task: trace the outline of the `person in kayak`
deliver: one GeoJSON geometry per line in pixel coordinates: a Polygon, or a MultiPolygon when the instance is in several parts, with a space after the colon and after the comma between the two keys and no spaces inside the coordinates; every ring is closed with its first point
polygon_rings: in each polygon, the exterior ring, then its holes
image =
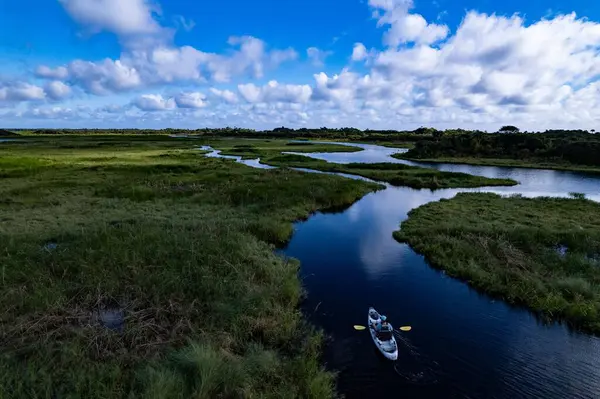
{"type": "Polygon", "coordinates": [[[384,330],[387,330],[388,322],[387,323],[387,318],[385,315],[381,315],[381,316],[375,323],[374,327],[376,331],[377,332],[381,332],[383,327],[384,330]]]}

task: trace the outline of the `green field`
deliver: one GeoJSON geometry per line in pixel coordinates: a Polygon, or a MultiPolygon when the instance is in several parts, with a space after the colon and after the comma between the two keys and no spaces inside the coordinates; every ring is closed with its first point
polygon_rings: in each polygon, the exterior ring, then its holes
{"type": "Polygon", "coordinates": [[[257,170],[223,159],[207,159],[197,149],[198,141],[157,136],[139,137],[126,136],[60,137],[38,137],[0,145],[0,285],[0,397],[31,398],[97,398],[122,397],[175,398],[247,397],[252,398],[325,398],[334,396],[333,376],[320,366],[320,335],[304,323],[297,305],[303,293],[297,275],[298,263],[274,256],[274,245],[287,241],[292,232],[292,222],[317,210],[348,205],[380,186],[333,176],[300,173],[289,170],[257,170]],[[123,314],[122,332],[108,329],[107,312],[123,314]]]}
{"type": "Polygon", "coordinates": [[[566,320],[573,326],[600,334],[600,204],[584,199],[502,197],[487,193],[462,193],[451,199],[427,204],[411,211],[408,218],[393,236],[399,241],[409,243],[414,249],[423,254],[435,266],[481,290],[512,303],[526,306],[553,320],[566,320]]]}

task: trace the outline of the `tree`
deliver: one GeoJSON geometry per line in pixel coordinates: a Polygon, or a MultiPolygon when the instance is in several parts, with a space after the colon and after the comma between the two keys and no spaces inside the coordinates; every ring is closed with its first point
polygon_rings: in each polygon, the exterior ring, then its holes
{"type": "Polygon", "coordinates": [[[510,125],[507,125],[500,128],[499,132],[508,133],[517,133],[520,131],[518,127],[510,125]]]}

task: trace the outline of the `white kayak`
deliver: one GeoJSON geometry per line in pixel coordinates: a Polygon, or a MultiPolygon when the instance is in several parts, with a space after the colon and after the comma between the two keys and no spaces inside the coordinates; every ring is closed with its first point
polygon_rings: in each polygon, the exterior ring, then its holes
{"type": "Polygon", "coordinates": [[[369,308],[368,321],[368,325],[373,340],[376,346],[383,355],[388,359],[393,360],[397,360],[398,356],[398,349],[396,341],[393,334],[393,329],[392,325],[388,323],[389,327],[387,331],[383,331],[377,332],[374,327],[377,322],[380,321],[380,315],[373,307],[369,308]]]}

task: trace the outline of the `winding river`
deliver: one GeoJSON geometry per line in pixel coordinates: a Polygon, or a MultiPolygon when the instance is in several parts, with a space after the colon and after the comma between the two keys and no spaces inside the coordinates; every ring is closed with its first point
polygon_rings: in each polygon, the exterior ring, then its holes
{"type": "MultiPolygon", "coordinates": [[[[519,186],[474,189],[415,190],[410,188],[389,186],[384,190],[367,195],[341,213],[317,213],[304,222],[296,223],[294,236],[282,253],[301,260],[301,276],[308,295],[303,307],[308,317],[328,334],[324,360],[329,368],[338,371],[338,389],[346,398],[379,396],[416,398],[600,398],[600,338],[571,331],[559,323],[545,324],[528,311],[496,301],[433,269],[407,245],[397,243],[391,236],[410,210],[428,202],[451,197],[462,191],[488,191],[504,194],[518,193],[527,196],[567,196],[569,192],[582,192],[595,201],[600,201],[600,177],[563,171],[446,164],[418,164],[446,171],[455,171],[490,177],[508,177],[520,182],[519,186]],[[365,324],[368,306],[374,306],[385,314],[395,326],[410,325],[414,329],[399,336],[400,355],[397,362],[391,362],[379,356],[367,331],[354,331],[353,324],[365,324]]],[[[323,153],[301,154],[333,162],[388,162],[415,163],[389,157],[400,150],[371,145],[353,144],[364,149],[353,153],[323,153]]],[[[257,160],[241,162],[257,167],[265,167],[257,160]]],[[[216,150],[208,156],[220,156],[216,150]]]]}

